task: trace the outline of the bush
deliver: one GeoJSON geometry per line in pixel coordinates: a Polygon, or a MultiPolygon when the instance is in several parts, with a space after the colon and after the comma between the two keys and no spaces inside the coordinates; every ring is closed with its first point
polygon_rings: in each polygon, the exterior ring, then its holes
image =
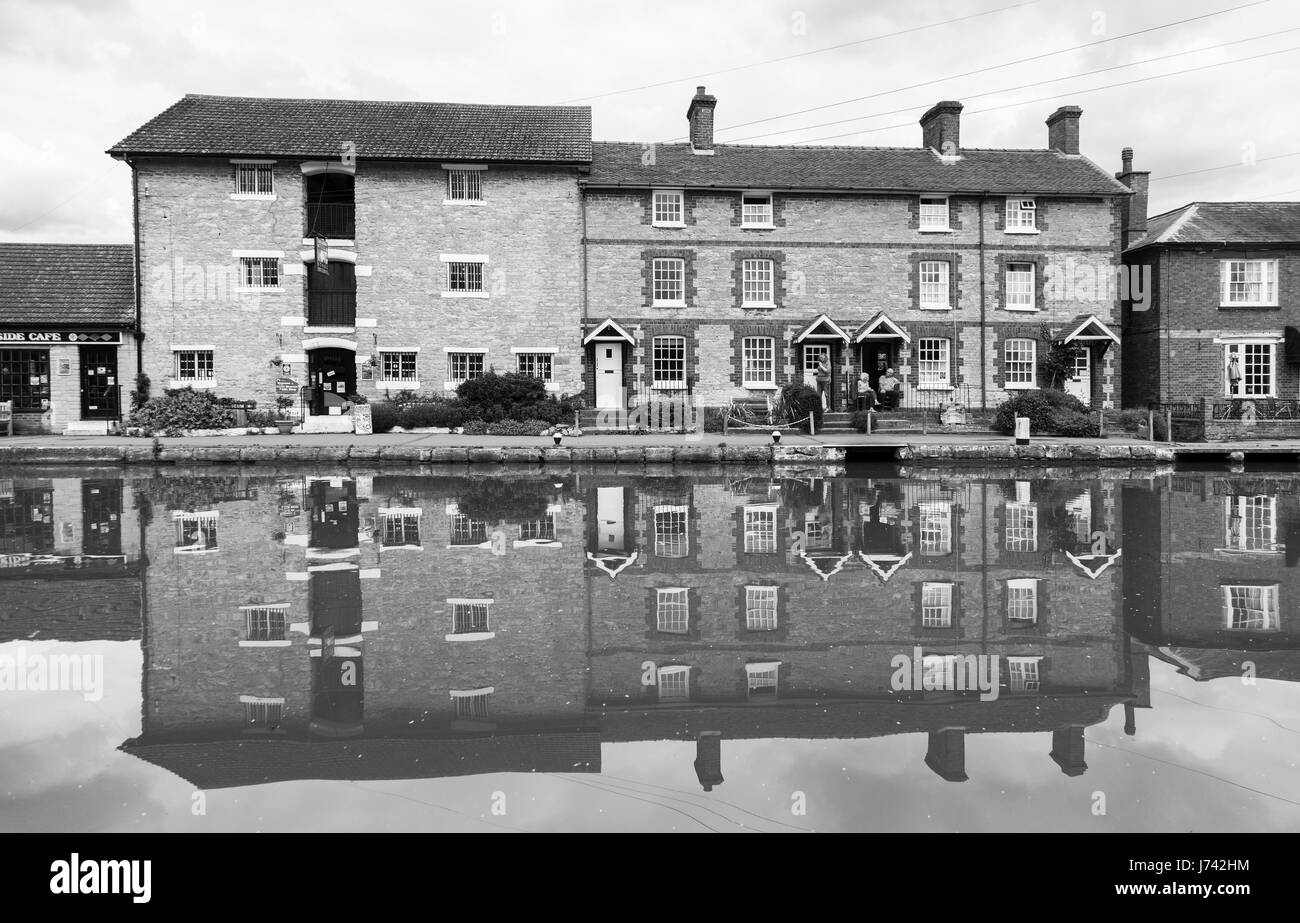
{"type": "Polygon", "coordinates": [[[463,424],[463,433],[466,435],[473,435],[478,436],[487,434],[487,423],[481,419],[477,419],[470,420],[463,424]]]}
{"type": "Polygon", "coordinates": [[[703,431],[707,433],[720,433],[724,432],[726,418],[727,416],[727,408],[705,406],[703,416],[703,431]]]}
{"type": "Polygon", "coordinates": [[[778,413],[780,421],[788,423],[801,420],[811,415],[817,423],[821,423],[823,410],[820,395],[817,390],[803,383],[791,382],[781,388],[778,406],[778,413]]]}
{"type": "Polygon", "coordinates": [[[1094,438],[1100,436],[1097,420],[1093,417],[1086,413],[1067,409],[1055,409],[1049,417],[1049,431],[1055,435],[1080,438],[1085,437],[1094,438]]]}
{"type": "Polygon", "coordinates": [[[406,404],[397,411],[397,424],[405,429],[428,427],[437,427],[454,428],[464,425],[466,413],[457,403],[448,401],[428,401],[406,404]]]}
{"type": "Polygon", "coordinates": [[[1125,431],[1134,432],[1140,427],[1145,427],[1148,421],[1148,412],[1144,410],[1128,409],[1120,412],[1117,418],[1118,425],[1125,431]]]}
{"type": "Polygon", "coordinates": [[[1014,435],[1014,418],[1027,416],[1030,420],[1031,432],[1039,434],[1052,434],[1053,430],[1053,415],[1059,411],[1072,411],[1081,415],[1086,413],[1086,407],[1075,397],[1054,389],[1021,391],[998,407],[995,423],[996,429],[1007,435],[1014,435]]]}
{"type": "Polygon", "coordinates": [[[228,405],[228,399],[224,401],[207,392],[187,388],[169,391],[163,395],[149,399],[130,413],[127,423],[127,427],[138,427],[148,435],[159,433],[166,435],[179,435],[183,430],[206,429],[226,429],[234,426],[234,413],[228,405]]]}
{"type": "Polygon", "coordinates": [[[390,402],[377,402],[371,405],[372,428],[374,433],[383,433],[390,432],[398,423],[398,409],[390,402]]]}
{"type": "Polygon", "coordinates": [[[853,413],[850,419],[851,426],[859,432],[866,433],[869,427],[870,411],[862,410],[853,413]]]}
{"type": "Polygon", "coordinates": [[[525,421],[507,420],[486,424],[486,435],[517,436],[537,436],[554,425],[546,421],[534,419],[525,421]]]}

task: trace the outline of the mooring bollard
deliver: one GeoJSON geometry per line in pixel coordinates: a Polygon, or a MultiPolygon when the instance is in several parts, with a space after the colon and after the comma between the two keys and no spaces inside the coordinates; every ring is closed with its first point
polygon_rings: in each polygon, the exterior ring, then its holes
{"type": "Polygon", "coordinates": [[[1017,445],[1028,445],[1030,440],[1030,419],[1026,417],[1014,417],[1015,441],[1017,445]]]}
{"type": "Polygon", "coordinates": [[[1154,443],[1156,440],[1154,429],[1154,411],[1149,408],[1148,413],[1148,424],[1147,429],[1148,439],[1154,443]]]}
{"type": "Polygon", "coordinates": [[[1172,418],[1172,409],[1167,407],[1165,412],[1166,428],[1166,437],[1165,441],[1171,443],[1174,441],[1173,437],[1172,418]]]}
{"type": "Polygon", "coordinates": [[[781,438],[781,434],[779,430],[774,430],[771,434],[771,438],[774,445],[779,445],[781,438]]]}

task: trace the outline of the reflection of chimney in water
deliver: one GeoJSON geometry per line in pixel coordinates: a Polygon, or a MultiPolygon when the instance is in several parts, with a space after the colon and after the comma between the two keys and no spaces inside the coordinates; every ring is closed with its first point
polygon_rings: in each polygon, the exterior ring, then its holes
{"type": "Polygon", "coordinates": [[[964,728],[946,728],[929,734],[929,745],[924,762],[938,775],[947,781],[966,781],[968,777],[965,770],[964,759],[964,728]]]}
{"type": "Polygon", "coordinates": [[[1067,776],[1078,776],[1086,773],[1084,729],[1083,725],[1071,725],[1059,729],[1053,732],[1053,745],[1050,756],[1067,776]]]}
{"type": "Polygon", "coordinates": [[[721,771],[721,733],[717,731],[702,731],[697,738],[697,754],[694,765],[698,780],[706,792],[711,791],[715,785],[719,785],[724,781],[721,771]]]}
{"type": "Polygon", "coordinates": [[[1135,736],[1136,732],[1135,713],[1134,705],[1131,703],[1125,703],[1124,708],[1125,718],[1124,733],[1129,736],[1135,736]]]}

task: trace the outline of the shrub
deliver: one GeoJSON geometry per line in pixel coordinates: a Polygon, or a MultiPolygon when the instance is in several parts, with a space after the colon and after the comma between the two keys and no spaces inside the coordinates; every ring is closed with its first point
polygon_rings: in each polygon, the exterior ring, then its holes
{"type": "Polygon", "coordinates": [[[503,419],[523,419],[527,416],[520,413],[518,409],[545,402],[547,398],[544,383],[535,377],[511,373],[501,374],[489,372],[481,377],[464,382],[457,388],[457,396],[469,415],[491,423],[503,419]]]}
{"type": "Polygon", "coordinates": [[[487,435],[487,424],[484,420],[476,418],[468,421],[463,424],[463,431],[465,435],[487,435]]]}
{"type": "Polygon", "coordinates": [[[426,401],[424,402],[406,404],[397,411],[397,424],[406,429],[429,427],[439,427],[454,428],[463,425],[465,418],[465,411],[456,403],[448,401],[426,401]]]}
{"type": "Polygon", "coordinates": [[[532,436],[538,436],[545,430],[554,425],[546,421],[533,419],[525,421],[505,420],[486,425],[486,435],[532,436]]]}
{"type": "Polygon", "coordinates": [[[378,433],[390,432],[398,423],[398,409],[390,402],[376,402],[371,406],[372,424],[373,432],[378,433]]]}
{"type": "Polygon", "coordinates": [[[704,409],[703,420],[703,431],[707,433],[721,433],[724,431],[727,412],[727,408],[706,406],[704,409]]]}
{"type": "Polygon", "coordinates": [[[869,427],[870,411],[862,410],[853,413],[850,419],[851,426],[859,432],[866,433],[869,427]]]}
{"type": "Polygon", "coordinates": [[[823,411],[820,394],[813,388],[800,382],[790,382],[781,389],[777,410],[779,420],[787,423],[801,420],[811,415],[817,423],[821,423],[823,411]]]}
{"type": "Polygon", "coordinates": [[[1055,409],[1049,416],[1049,430],[1052,434],[1068,437],[1096,437],[1100,436],[1097,420],[1088,414],[1083,412],[1066,409],[1055,409]]]}
{"type": "Polygon", "coordinates": [[[549,482],[519,477],[503,478],[471,478],[455,498],[458,512],[473,520],[485,522],[491,527],[500,522],[528,522],[544,519],[552,496],[549,482]]]}
{"type": "Polygon", "coordinates": [[[1128,409],[1120,412],[1117,419],[1118,425],[1123,429],[1127,431],[1135,431],[1140,427],[1144,427],[1148,421],[1148,412],[1144,410],[1128,409]]]}
{"type": "Polygon", "coordinates": [[[1030,418],[1031,432],[1049,435],[1052,431],[1052,416],[1057,411],[1071,411],[1081,414],[1086,412],[1085,406],[1075,397],[1054,389],[1021,391],[998,408],[995,420],[995,427],[1001,432],[1008,435],[1014,434],[1014,418],[1025,417],[1030,418]]]}
{"type": "Polygon", "coordinates": [[[128,427],[138,427],[148,435],[159,433],[166,435],[179,435],[183,430],[206,429],[222,429],[234,426],[234,413],[227,403],[207,392],[187,388],[169,391],[157,397],[151,398],[132,411],[127,423],[128,427]]]}

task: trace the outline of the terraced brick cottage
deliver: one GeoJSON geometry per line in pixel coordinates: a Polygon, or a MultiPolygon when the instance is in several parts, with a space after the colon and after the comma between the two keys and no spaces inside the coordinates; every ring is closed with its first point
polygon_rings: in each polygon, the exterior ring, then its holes
{"type": "Polygon", "coordinates": [[[942,101],[921,117],[922,145],[916,148],[814,147],[714,144],[715,98],[700,87],[687,109],[688,143],[596,143],[585,196],[587,302],[584,324],[587,396],[598,407],[622,408],[665,395],[711,405],[763,399],[791,380],[808,379],[822,356],[832,362],[831,405],[845,409],[860,369],[874,384],[889,365],[902,370],[904,407],[933,409],[953,399],[971,408],[992,408],[1016,391],[1046,385],[1039,366],[1052,342],[1070,343],[1075,364],[1067,388],[1093,406],[1118,406],[1120,394],[1115,274],[1120,262],[1122,206],[1132,191],[1080,153],[1078,107],[1061,107],[1047,119],[1047,147],[1033,150],[976,149],[961,144],[959,102],[942,101]]]}
{"type": "Polygon", "coordinates": [[[408,391],[445,392],[488,369],[524,371],[541,376],[554,391],[576,392],[582,382],[573,346],[580,323],[580,208],[577,182],[592,160],[590,110],[583,108],[186,96],[108,151],[132,166],[141,279],[142,362],[156,389],[190,387],[269,404],[280,394],[303,395],[307,431],[351,430],[348,395],[377,396],[408,391]]]}
{"type": "Polygon", "coordinates": [[[125,392],[134,382],[137,366],[134,262],[131,245],[5,244],[0,244],[0,402],[12,402],[16,433],[106,433],[119,422],[125,392]]]}

